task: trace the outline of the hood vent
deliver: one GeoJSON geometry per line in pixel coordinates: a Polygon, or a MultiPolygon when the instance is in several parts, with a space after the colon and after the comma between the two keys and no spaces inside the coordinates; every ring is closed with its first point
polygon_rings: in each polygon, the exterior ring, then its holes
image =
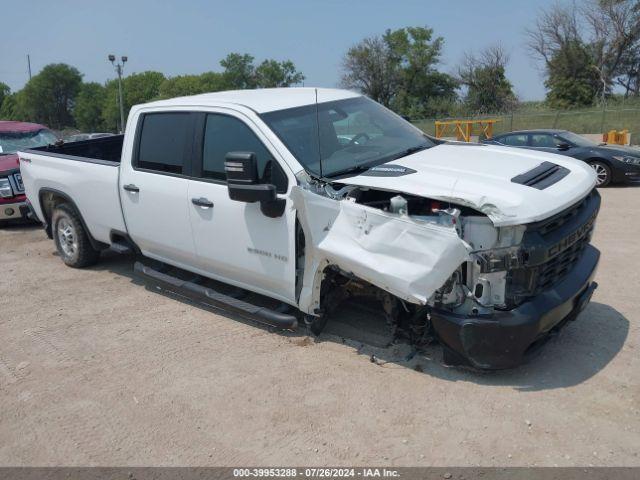
{"type": "Polygon", "coordinates": [[[566,168],[550,162],[543,162],[538,166],[531,170],[522,174],[516,176],[511,179],[511,182],[528,186],[541,190],[542,190],[556,183],[569,174],[570,170],[566,168]]]}

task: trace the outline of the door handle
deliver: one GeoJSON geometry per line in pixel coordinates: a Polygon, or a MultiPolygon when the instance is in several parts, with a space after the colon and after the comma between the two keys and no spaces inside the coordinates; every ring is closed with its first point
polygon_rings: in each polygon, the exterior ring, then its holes
{"type": "Polygon", "coordinates": [[[202,197],[199,198],[192,198],[192,203],[197,206],[205,208],[211,208],[215,205],[210,201],[206,198],[202,197]]]}
{"type": "Polygon", "coordinates": [[[135,185],[133,184],[128,184],[123,186],[123,189],[130,192],[137,193],[141,190],[135,185]]]}

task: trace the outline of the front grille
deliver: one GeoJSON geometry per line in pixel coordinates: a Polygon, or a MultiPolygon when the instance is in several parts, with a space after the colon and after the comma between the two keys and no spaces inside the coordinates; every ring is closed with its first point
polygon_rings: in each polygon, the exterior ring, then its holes
{"type": "Polygon", "coordinates": [[[25,192],[23,181],[20,173],[16,173],[12,175],[9,175],[9,180],[12,186],[13,191],[17,194],[21,194],[25,192]]]}
{"type": "Polygon", "coordinates": [[[579,259],[590,239],[590,233],[580,239],[570,247],[560,253],[542,265],[534,269],[533,295],[537,294],[551,287],[571,271],[579,259]]]}
{"type": "Polygon", "coordinates": [[[599,194],[595,190],[577,204],[547,220],[528,225],[523,238],[523,266],[512,270],[508,273],[506,294],[507,304],[510,308],[517,306],[527,299],[552,287],[573,269],[590,241],[600,204],[599,194]]]}
{"type": "Polygon", "coordinates": [[[594,190],[582,200],[571,207],[550,218],[529,226],[529,229],[538,231],[544,236],[556,230],[573,218],[586,208],[595,195],[599,194],[594,190]]]}

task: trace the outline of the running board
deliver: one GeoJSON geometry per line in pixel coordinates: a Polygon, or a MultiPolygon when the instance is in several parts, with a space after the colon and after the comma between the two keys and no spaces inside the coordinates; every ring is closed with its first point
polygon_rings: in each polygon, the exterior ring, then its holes
{"type": "Polygon", "coordinates": [[[185,281],[175,277],[158,271],[137,261],[134,265],[134,272],[139,275],[152,281],[161,288],[201,303],[228,308],[251,316],[261,323],[283,329],[296,330],[298,322],[295,316],[278,312],[267,308],[258,306],[224,294],[189,281],[185,281]]]}
{"type": "Polygon", "coordinates": [[[128,245],[124,243],[117,242],[113,242],[110,246],[111,250],[115,251],[116,253],[123,254],[129,254],[133,252],[132,248],[128,245]]]}

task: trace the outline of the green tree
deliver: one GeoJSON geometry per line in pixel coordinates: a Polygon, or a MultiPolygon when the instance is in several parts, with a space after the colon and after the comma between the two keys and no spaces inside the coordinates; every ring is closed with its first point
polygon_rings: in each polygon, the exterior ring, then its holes
{"type": "Polygon", "coordinates": [[[428,107],[430,99],[437,98],[455,99],[457,83],[453,77],[445,73],[440,72],[435,68],[440,62],[440,58],[444,41],[442,37],[434,37],[432,29],[424,27],[409,27],[392,31],[388,29],[383,38],[391,50],[392,59],[397,63],[399,70],[399,87],[397,95],[391,106],[395,110],[412,116],[428,115],[432,114],[428,107]]]}
{"type": "Polygon", "coordinates": [[[185,75],[168,78],[163,81],[159,89],[159,98],[170,98],[224,90],[226,86],[226,82],[223,74],[216,72],[207,72],[200,75],[185,75]]]}
{"type": "Polygon", "coordinates": [[[18,93],[13,93],[6,96],[3,101],[2,105],[0,108],[0,120],[26,120],[26,116],[22,116],[18,104],[18,93]]]}
{"type": "Polygon", "coordinates": [[[297,70],[294,63],[289,60],[279,61],[272,59],[264,60],[257,68],[254,64],[254,56],[247,54],[232,53],[226,56],[220,63],[224,70],[222,74],[225,86],[225,88],[236,89],[287,87],[302,82],[305,77],[302,72],[297,70]]]}
{"type": "Polygon", "coordinates": [[[289,60],[279,62],[272,59],[265,60],[255,69],[256,85],[261,88],[288,87],[302,82],[306,78],[301,72],[296,70],[295,65],[289,60]]]}
{"type": "Polygon", "coordinates": [[[345,55],[342,62],[342,78],[341,82],[344,87],[358,90],[383,105],[389,106],[398,89],[398,71],[396,63],[392,58],[389,47],[382,37],[377,36],[366,38],[350,48],[345,55]]]}
{"type": "Polygon", "coordinates": [[[636,0],[591,0],[580,2],[571,2],[567,1],[540,10],[533,27],[526,30],[529,49],[534,56],[543,61],[547,71],[549,84],[556,85],[556,90],[549,93],[549,100],[556,105],[591,105],[591,72],[581,67],[587,61],[594,66],[589,69],[598,73],[597,94],[602,100],[611,95],[614,84],[623,85],[626,94],[640,94],[640,89],[636,89],[638,65],[637,54],[640,48],[640,2],[636,0]],[[572,85],[572,76],[563,77],[558,75],[558,71],[572,71],[576,69],[581,71],[577,85],[572,85]],[[563,96],[560,88],[568,88],[572,90],[563,96]],[[573,54],[576,58],[567,58],[573,54]]]}
{"type": "Polygon", "coordinates": [[[460,84],[466,87],[466,94],[464,100],[465,105],[469,111],[480,114],[504,112],[511,111],[518,103],[511,84],[506,77],[505,70],[509,58],[500,46],[486,48],[479,56],[467,55],[462,65],[458,70],[460,84]]]}
{"type": "Polygon", "coordinates": [[[105,87],[95,82],[92,82],[83,84],[77,96],[74,111],[74,115],[76,126],[81,130],[87,132],[95,132],[103,129],[102,111],[104,107],[105,99],[105,87]]]}
{"type": "Polygon", "coordinates": [[[0,110],[1,108],[5,98],[9,96],[11,93],[10,87],[4,83],[0,81],[0,110]]]}
{"type": "Polygon", "coordinates": [[[381,36],[367,38],[349,49],[344,57],[342,83],[345,87],[359,90],[379,102],[401,113],[420,116],[431,114],[435,99],[452,101],[456,99],[457,81],[451,76],[437,70],[444,41],[441,37],[434,37],[432,29],[424,27],[408,27],[395,30],[388,30],[381,36]]]}
{"type": "Polygon", "coordinates": [[[588,47],[577,39],[567,43],[553,55],[547,65],[548,77],[544,84],[548,90],[546,98],[547,102],[551,107],[561,109],[594,105],[593,104],[601,88],[599,74],[588,47]]]}
{"type": "Polygon", "coordinates": [[[230,88],[239,89],[248,89],[257,88],[254,62],[254,57],[248,54],[230,53],[219,63],[224,69],[223,75],[226,83],[230,88]]]}
{"type": "MultiPolygon", "coordinates": [[[[160,72],[148,71],[137,74],[133,74],[123,79],[123,100],[125,116],[125,123],[128,116],[129,111],[132,106],[138,104],[145,103],[159,97],[160,87],[165,79],[164,75],[160,72]]],[[[120,130],[119,126],[120,120],[120,114],[118,100],[118,80],[110,80],[105,87],[105,98],[102,113],[102,117],[105,129],[116,131],[120,130]]]]}
{"type": "Polygon", "coordinates": [[[45,67],[25,85],[18,100],[21,107],[29,120],[45,124],[50,127],[60,129],[66,126],[71,126],[75,123],[72,114],[75,100],[82,83],[82,76],[77,69],[65,64],[50,64],[45,67]]]}

